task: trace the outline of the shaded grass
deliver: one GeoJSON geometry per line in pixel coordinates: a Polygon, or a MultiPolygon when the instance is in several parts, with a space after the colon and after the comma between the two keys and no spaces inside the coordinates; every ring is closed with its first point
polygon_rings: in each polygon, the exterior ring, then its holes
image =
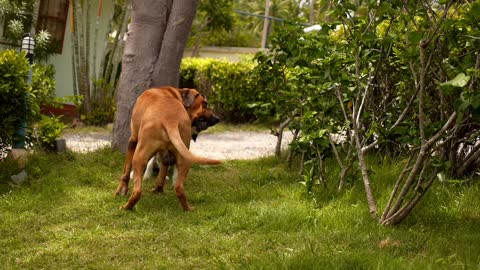
{"type": "MultiPolygon", "coordinates": [[[[29,182],[0,196],[0,262],[3,269],[236,269],[441,269],[480,268],[480,190],[478,182],[470,186],[445,183],[435,185],[416,211],[400,226],[389,228],[381,227],[369,216],[361,184],[358,179],[349,183],[350,189],[339,193],[334,190],[333,181],[327,189],[315,188],[314,193],[306,193],[304,187],[297,182],[296,169],[291,169],[271,158],[249,161],[231,161],[219,166],[193,166],[186,182],[186,193],[195,211],[183,213],[171,187],[159,195],[148,192],[154,180],[150,179],[144,182],[144,194],[133,212],[118,209],[128,198],[113,196],[122,168],[123,156],[108,150],[102,150],[90,154],[38,155],[31,158],[27,169],[29,176],[29,182]]],[[[383,162],[372,163],[374,193],[379,197],[379,204],[385,201],[399,167],[398,162],[383,162]]]]}

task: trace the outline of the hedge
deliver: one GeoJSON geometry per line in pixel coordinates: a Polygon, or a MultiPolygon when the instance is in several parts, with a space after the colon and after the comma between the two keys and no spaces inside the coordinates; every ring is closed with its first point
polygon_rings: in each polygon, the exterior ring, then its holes
{"type": "Polygon", "coordinates": [[[243,60],[239,62],[230,62],[226,60],[222,60],[207,58],[183,58],[181,66],[181,72],[180,87],[195,88],[205,95],[216,113],[220,115],[224,121],[235,123],[252,122],[266,116],[265,110],[258,110],[255,104],[265,104],[269,99],[265,98],[270,94],[263,89],[258,87],[252,74],[252,72],[256,64],[251,60],[243,60]]]}

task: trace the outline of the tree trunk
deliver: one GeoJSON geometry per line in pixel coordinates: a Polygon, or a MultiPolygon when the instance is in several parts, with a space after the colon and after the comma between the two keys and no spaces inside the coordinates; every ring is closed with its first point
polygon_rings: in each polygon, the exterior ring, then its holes
{"type": "Polygon", "coordinates": [[[92,90],[92,95],[93,99],[97,100],[97,72],[96,68],[97,56],[97,43],[99,28],[101,12],[103,1],[100,0],[98,4],[97,15],[95,21],[95,25],[93,43],[93,53],[92,60],[93,64],[92,68],[91,77],[93,81],[92,90]]]}
{"type": "Polygon", "coordinates": [[[75,18],[75,29],[77,33],[78,55],[79,65],[76,73],[79,81],[78,85],[79,89],[79,94],[84,96],[82,109],[85,114],[87,114],[91,111],[90,104],[90,96],[89,89],[87,61],[86,57],[85,42],[84,25],[82,22],[83,15],[82,6],[81,0],[75,0],[75,14],[77,15],[75,18]]]}
{"type": "Polygon", "coordinates": [[[144,91],[153,86],[170,85],[178,85],[180,63],[199,0],[179,0],[175,1],[161,0],[132,0],[132,17],[125,47],[117,97],[117,112],[114,125],[112,144],[113,149],[125,152],[130,134],[130,120],[133,107],[138,96],[144,91]]]}
{"type": "Polygon", "coordinates": [[[77,55],[78,48],[77,50],[78,43],[77,45],[75,26],[76,28],[75,21],[75,17],[78,15],[73,11],[75,11],[74,4],[73,6],[73,1],[70,1],[70,21],[71,41],[72,63],[72,75],[73,81],[72,79],[73,87],[73,92],[75,96],[79,95],[78,88],[78,84],[77,73],[78,69],[77,67],[78,63],[77,58],[78,53],[77,55]]]}
{"type": "Polygon", "coordinates": [[[192,57],[196,57],[198,56],[202,40],[206,30],[207,24],[208,26],[209,17],[207,16],[204,20],[198,31],[198,35],[196,39],[195,44],[192,51],[191,56],[192,57]]]}
{"type": "Polygon", "coordinates": [[[262,35],[261,48],[265,48],[267,47],[268,39],[268,33],[270,21],[268,18],[270,14],[270,0],[266,0],[265,3],[265,15],[263,29],[262,35]]]}
{"type": "Polygon", "coordinates": [[[296,116],[297,114],[297,109],[295,109],[289,117],[283,122],[279,125],[279,127],[278,134],[274,134],[277,136],[277,141],[275,149],[275,156],[278,158],[282,157],[281,156],[281,148],[283,137],[283,132],[284,130],[296,116]]]}
{"type": "Polygon", "coordinates": [[[175,0],[172,5],[171,12],[169,15],[168,23],[163,40],[162,45],[158,59],[155,65],[154,74],[151,86],[162,86],[167,85],[178,86],[179,82],[181,58],[183,58],[183,54],[189,35],[198,4],[199,0],[175,0]]]}
{"type": "MultiPolygon", "coordinates": [[[[88,87],[87,88],[88,93],[87,93],[90,104],[87,106],[91,109],[93,108],[92,99],[90,90],[91,88],[90,79],[90,67],[91,63],[90,54],[90,48],[91,41],[90,43],[91,36],[90,38],[91,14],[90,16],[91,1],[87,0],[83,7],[86,9],[86,18],[84,27],[85,39],[84,44],[85,42],[85,56],[86,60],[85,64],[85,74],[86,80],[85,82],[88,87]]],[[[93,81],[93,85],[92,85],[94,88],[95,81],[93,81]]],[[[93,96],[93,100],[95,99],[93,96]]]]}

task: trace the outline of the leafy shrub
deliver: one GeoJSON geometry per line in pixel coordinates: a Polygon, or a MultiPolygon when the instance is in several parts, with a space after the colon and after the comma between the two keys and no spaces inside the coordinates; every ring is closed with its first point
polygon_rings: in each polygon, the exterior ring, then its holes
{"type": "Polygon", "coordinates": [[[113,122],[116,110],[115,95],[116,90],[113,83],[107,83],[107,81],[100,79],[95,82],[95,86],[93,92],[91,96],[91,107],[89,112],[81,115],[81,120],[85,122],[87,125],[102,126],[107,124],[113,122]]]}
{"type": "Polygon", "coordinates": [[[38,64],[33,65],[32,78],[32,83],[30,86],[27,82],[29,71],[29,65],[24,52],[18,53],[13,50],[0,51],[0,104],[3,104],[0,108],[0,149],[4,149],[14,141],[15,132],[19,125],[21,120],[25,119],[28,128],[32,127],[35,122],[41,119],[40,108],[41,104],[48,104],[54,102],[55,81],[54,76],[55,71],[52,66],[45,66],[38,64]]]}
{"type": "Polygon", "coordinates": [[[40,64],[34,64],[33,68],[32,85],[31,84],[30,99],[34,102],[30,102],[31,109],[33,120],[37,120],[41,118],[39,114],[41,105],[55,103],[54,99],[56,83],[54,78],[55,74],[54,66],[50,65],[45,66],[40,64]]]}
{"type": "Polygon", "coordinates": [[[181,65],[181,76],[180,87],[186,87],[195,88],[207,97],[210,104],[212,104],[215,112],[222,116],[224,120],[235,123],[255,121],[257,119],[272,115],[271,111],[263,109],[257,108],[256,104],[266,104],[271,94],[264,89],[259,88],[251,76],[251,72],[255,66],[254,62],[250,60],[244,60],[240,62],[230,62],[226,60],[209,59],[201,58],[184,58],[181,65]]]}
{"type": "Polygon", "coordinates": [[[6,50],[1,52],[0,53],[0,104],[3,104],[0,108],[0,147],[2,148],[11,143],[16,129],[22,116],[29,112],[25,112],[27,105],[27,97],[30,93],[30,89],[26,81],[28,74],[28,62],[24,53],[17,54],[14,50],[6,50]]]}
{"type": "Polygon", "coordinates": [[[60,120],[61,116],[56,117],[54,116],[50,117],[42,115],[40,120],[36,126],[37,130],[37,134],[41,144],[44,149],[50,149],[48,150],[54,149],[56,139],[60,137],[62,132],[67,126],[60,120]]]}

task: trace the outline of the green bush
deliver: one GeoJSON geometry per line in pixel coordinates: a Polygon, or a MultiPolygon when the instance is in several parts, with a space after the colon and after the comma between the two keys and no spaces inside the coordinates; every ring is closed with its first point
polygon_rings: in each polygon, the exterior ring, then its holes
{"type": "Polygon", "coordinates": [[[102,79],[93,82],[95,83],[95,88],[92,94],[90,104],[91,102],[91,108],[90,112],[81,116],[81,119],[86,125],[103,126],[109,123],[113,122],[115,113],[116,112],[115,93],[116,89],[113,83],[109,83],[102,79]]]}
{"type": "Polygon", "coordinates": [[[60,120],[61,116],[57,117],[54,116],[50,117],[43,115],[42,114],[41,119],[37,124],[38,137],[43,148],[49,150],[54,149],[56,139],[60,137],[62,132],[67,126],[60,120]]]}
{"type": "Polygon", "coordinates": [[[0,104],[3,104],[0,107],[0,149],[11,143],[16,129],[22,116],[25,112],[27,105],[27,97],[30,93],[30,88],[26,81],[28,74],[28,62],[23,52],[19,54],[13,50],[8,50],[0,52],[0,104]]]}
{"type": "Polygon", "coordinates": [[[33,121],[37,121],[41,118],[39,114],[41,105],[54,103],[54,99],[56,83],[54,78],[55,72],[54,67],[51,65],[46,66],[39,64],[34,64],[33,69],[32,83],[31,87],[30,96],[30,100],[33,102],[30,102],[31,110],[33,121]]]}
{"type": "Polygon", "coordinates": [[[237,123],[244,122],[251,122],[261,118],[267,117],[272,115],[271,111],[265,109],[265,105],[261,110],[255,104],[266,104],[270,95],[264,88],[258,88],[251,75],[252,71],[256,64],[251,60],[245,60],[238,62],[230,62],[226,60],[222,60],[203,58],[184,58],[181,65],[181,77],[180,86],[185,87],[196,88],[207,97],[215,112],[219,114],[225,121],[237,123]]]}
{"type": "Polygon", "coordinates": [[[45,66],[38,64],[33,65],[31,86],[26,82],[29,74],[29,65],[24,52],[18,53],[14,50],[6,50],[0,52],[0,104],[3,104],[0,108],[0,150],[4,149],[14,141],[15,132],[19,125],[22,118],[24,118],[27,124],[27,133],[35,122],[41,120],[40,107],[43,104],[49,104],[54,102],[55,81],[54,76],[55,71],[52,66],[45,66]]]}

